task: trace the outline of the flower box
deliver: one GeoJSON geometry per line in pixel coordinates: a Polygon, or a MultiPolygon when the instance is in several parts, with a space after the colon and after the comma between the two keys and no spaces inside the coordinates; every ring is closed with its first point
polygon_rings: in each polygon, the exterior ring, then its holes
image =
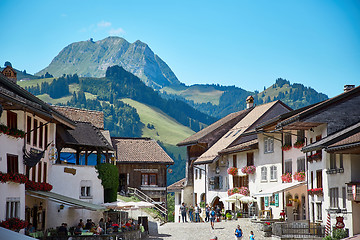
{"type": "Polygon", "coordinates": [[[21,220],[18,218],[10,218],[4,221],[0,222],[0,227],[3,227],[7,229],[14,230],[19,230],[24,228],[27,227],[28,224],[27,221],[21,220]]]}
{"type": "Polygon", "coordinates": [[[299,182],[305,181],[306,176],[305,172],[295,172],[293,176],[293,179],[298,181],[299,182]]]}
{"type": "Polygon", "coordinates": [[[251,166],[246,166],[241,169],[242,173],[247,174],[254,174],[256,170],[256,167],[253,165],[249,165],[251,166]]]}
{"type": "Polygon", "coordinates": [[[233,188],[228,190],[227,193],[228,191],[228,196],[230,196],[236,193],[237,193],[247,196],[250,194],[249,189],[246,187],[235,187],[233,188]]]}
{"type": "Polygon", "coordinates": [[[292,174],[290,173],[286,173],[282,175],[281,178],[283,182],[287,183],[291,183],[292,181],[292,174]]]}
{"type": "Polygon", "coordinates": [[[296,141],[294,144],[294,148],[298,148],[299,149],[303,147],[304,147],[305,143],[304,140],[300,140],[302,141],[296,141]]]}
{"type": "Polygon", "coordinates": [[[8,182],[12,182],[22,184],[26,183],[28,180],[28,179],[25,175],[17,173],[4,173],[0,172],[0,182],[4,183],[8,182]]]}
{"type": "Polygon", "coordinates": [[[0,124],[0,135],[1,133],[17,138],[24,138],[25,136],[25,132],[21,130],[17,129],[11,129],[7,126],[2,124],[0,124]]]}
{"type": "Polygon", "coordinates": [[[293,147],[290,145],[286,144],[282,146],[282,150],[285,151],[287,151],[291,149],[293,147]]]}
{"type": "Polygon", "coordinates": [[[238,168],[234,167],[229,167],[227,170],[227,172],[229,175],[236,176],[238,173],[238,168]]]}
{"type": "Polygon", "coordinates": [[[28,181],[27,183],[26,181],[25,188],[26,190],[43,191],[51,191],[53,187],[51,184],[43,182],[28,181]]]}
{"type": "Polygon", "coordinates": [[[312,189],[308,189],[308,194],[311,195],[323,195],[323,188],[316,188],[312,189]]]}

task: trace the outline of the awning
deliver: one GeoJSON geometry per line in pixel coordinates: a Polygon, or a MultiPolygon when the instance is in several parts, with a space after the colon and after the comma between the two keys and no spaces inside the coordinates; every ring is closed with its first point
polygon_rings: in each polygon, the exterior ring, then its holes
{"type": "Polygon", "coordinates": [[[32,191],[28,190],[27,189],[26,194],[30,196],[43,199],[47,199],[58,203],[67,205],[71,207],[90,210],[93,211],[105,210],[106,208],[103,206],[84,201],[77,199],[65,196],[57,193],[52,192],[36,191],[32,191]]]}
{"type": "Polygon", "coordinates": [[[252,196],[259,197],[267,196],[271,196],[274,194],[290,190],[301,186],[306,184],[306,181],[302,182],[298,182],[286,183],[279,184],[271,188],[268,188],[258,192],[259,193],[256,193],[252,196]]]}

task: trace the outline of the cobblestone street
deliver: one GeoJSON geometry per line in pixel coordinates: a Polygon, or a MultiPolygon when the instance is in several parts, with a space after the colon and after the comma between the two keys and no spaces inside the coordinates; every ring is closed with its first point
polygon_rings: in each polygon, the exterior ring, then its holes
{"type": "Polygon", "coordinates": [[[159,227],[155,222],[149,222],[150,235],[148,239],[158,240],[162,239],[167,240],[173,240],[177,239],[186,240],[207,240],[211,239],[215,236],[217,236],[219,240],[231,240],[235,239],[234,231],[238,223],[243,231],[243,239],[248,240],[249,238],[250,231],[254,232],[256,240],[265,239],[270,240],[274,239],[271,237],[267,238],[263,237],[263,232],[258,230],[258,225],[254,223],[251,223],[250,219],[241,218],[236,221],[224,221],[215,223],[215,230],[211,229],[210,223],[167,223],[159,227]]]}

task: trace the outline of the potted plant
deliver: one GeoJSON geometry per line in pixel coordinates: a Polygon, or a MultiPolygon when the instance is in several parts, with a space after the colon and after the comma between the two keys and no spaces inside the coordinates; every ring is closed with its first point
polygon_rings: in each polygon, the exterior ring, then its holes
{"type": "Polygon", "coordinates": [[[265,222],[263,226],[263,231],[266,232],[271,232],[272,230],[271,223],[269,222],[265,222]]]}
{"type": "Polygon", "coordinates": [[[283,152],[284,151],[287,151],[291,149],[292,147],[292,146],[288,144],[284,144],[282,147],[283,152]]]}
{"type": "Polygon", "coordinates": [[[237,218],[241,218],[242,217],[242,213],[238,212],[237,214],[237,218]]]}
{"type": "Polygon", "coordinates": [[[293,179],[299,181],[297,182],[301,182],[305,180],[305,176],[306,176],[304,171],[300,172],[295,172],[293,176],[293,179]]]}
{"type": "Polygon", "coordinates": [[[246,166],[241,169],[242,173],[247,174],[254,174],[256,170],[256,167],[253,165],[249,165],[251,166],[246,166]]]}
{"type": "Polygon", "coordinates": [[[294,147],[299,149],[303,147],[305,143],[304,144],[304,140],[299,140],[294,143],[294,147]]]}
{"type": "Polygon", "coordinates": [[[238,173],[238,168],[234,167],[229,167],[227,170],[227,172],[229,175],[236,176],[238,173]]]}
{"type": "Polygon", "coordinates": [[[226,212],[226,218],[227,220],[231,220],[232,219],[232,215],[228,212],[227,214],[226,212]]]}
{"type": "Polygon", "coordinates": [[[292,174],[290,173],[286,173],[282,175],[281,178],[283,182],[287,183],[291,183],[292,181],[292,174]]]}

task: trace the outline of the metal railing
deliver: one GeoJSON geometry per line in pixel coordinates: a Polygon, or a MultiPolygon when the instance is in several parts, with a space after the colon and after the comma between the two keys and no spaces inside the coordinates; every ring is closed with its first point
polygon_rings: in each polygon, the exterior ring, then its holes
{"type": "Polygon", "coordinates": [[[301,238],[305,238],[310,236],[317,237],[324,237],[325,235],[325,226],[317,225],[319,226],[305,226],[297,227],[286,224],[281,224],[279,227],[281,228],[276,230],[278,231],[274,231],[274,234],[279,236],[282,237],[286,237],[286,236],[290,237],[301,238]]]}
{"type": "Polygon", "coordinates": [[[151,203],[155,205],[154,207],[158,212],[164,216],[166,222],[167,220],[167,209],[163,206],[159,204],[151,198],[141,191],[136,188],[128,187],[129,194],[133,195],[140,199],[140,200],[145,201],[151,203]]]}

